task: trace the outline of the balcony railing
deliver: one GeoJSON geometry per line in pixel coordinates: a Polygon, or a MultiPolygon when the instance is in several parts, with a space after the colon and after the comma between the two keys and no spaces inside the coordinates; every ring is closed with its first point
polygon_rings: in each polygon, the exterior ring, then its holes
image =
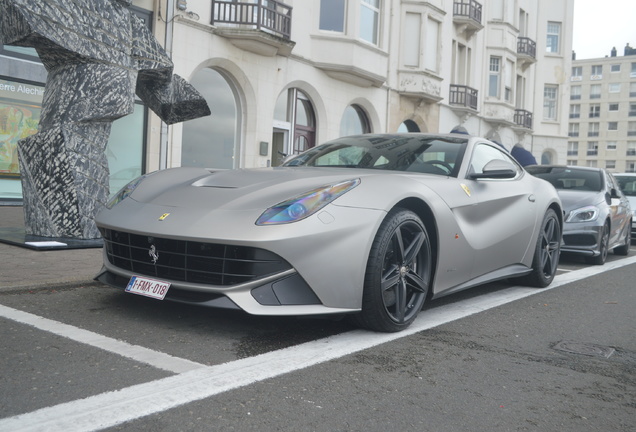
{"type": "Polygon", "coordinates": [[[518,125],[528,129],[532,129],[533,125],[533,114],[526,110],[520,109],[516,109],[514,116],[514,122],[518,125]]]}
{"type": "Polygon", "coordinates": [[[517,53],[521,55],[526,55],[533,58],[536,58],[536,42],[526,37],[519,37],[517,45],[517,53]]]}
{"type": "Polygon", "coordinates": [[[474,0],[456,0],[454,3],[453,12],[454,16],[459,17],[463,17],[468,18],[480,24],[481,24],[482,20],[482,5],[474,0]]]}
{"type": "Polygon", "coordinates": [[[290,39],[291,31],[292,7],[278,1],[272,0],[257,0],[251,3],[245,2],[238,2],[230,0],[212,0],[212,11],[211,24],[214,25],[218,23],[251,26],[257,30],[263,30],[288,40],[290,39]]]}
{"type": "Polygon", "coordinates": [[[478,90],[462,85],[454,85],[450,84],[450,105],[456,105],[461,106],[475,110],[477,109],[478,90]]]}
{"type": "Polygon", "coordinates": [[[597,137],[599,136],[599,132],[595,131],[589,131],[587,135],[589,137],[597,137]]]}
{"type": "Polygon", "coordinates": [[[598,150],[587,150],[587,156],[597,156],[598,154],[598,150]]]}

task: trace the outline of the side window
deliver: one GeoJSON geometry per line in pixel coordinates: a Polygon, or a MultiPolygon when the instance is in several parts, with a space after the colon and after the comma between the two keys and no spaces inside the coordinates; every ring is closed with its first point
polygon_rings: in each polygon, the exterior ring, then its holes
{"type": "Polygon", "coordinates": [[[496,159],[508,161],[515,167],[519,174],[519,168],[516,162],[506,153],[488,144],[483,143],[477,145],[474,149],[469,169],[469,172],[474,173],[482,173],[485,165],[489,162],[496,159]]]}

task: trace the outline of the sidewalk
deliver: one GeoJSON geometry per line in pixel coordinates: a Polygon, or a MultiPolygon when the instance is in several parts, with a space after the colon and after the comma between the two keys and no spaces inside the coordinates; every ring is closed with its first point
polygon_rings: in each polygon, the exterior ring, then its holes
{"type": "MultiPolygon", "coordinates": [[[[96,248],[40,251],[29,249],[0,242],[0,290],[20,288],[20,289],[51,288],[58,286],[79,285],[96,283],[93,278],[101,268],[102,262],[102,248],[96,248]]],[[[6,206],[0,205],[0,228],[11,228],[24,227],[23,210],[22,206],[6,206]]]]}

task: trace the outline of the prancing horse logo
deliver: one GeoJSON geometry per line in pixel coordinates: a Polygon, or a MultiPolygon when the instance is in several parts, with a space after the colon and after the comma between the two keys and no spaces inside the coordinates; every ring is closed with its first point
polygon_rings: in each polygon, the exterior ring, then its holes
{"type": "Polygon", "coordinates": [[[158,260],[159,256],[158,251],[157,253],[155,245],[151,245],[151,246],[148,253],[151,258],[153,264],[156,264],[158,260]]]}

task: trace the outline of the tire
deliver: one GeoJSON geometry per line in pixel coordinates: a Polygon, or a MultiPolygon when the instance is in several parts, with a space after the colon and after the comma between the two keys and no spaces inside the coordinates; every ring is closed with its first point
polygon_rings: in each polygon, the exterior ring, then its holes
{"type": "Polygon", "coordinates": [[[609,250],[609,227],[607,223],[603,226],[603,232],[601,238],[599,249],[599,255],[591,257],[586,257],[586,262],[590,264],[597,265],[603,265],[607,258],[609,250]]]}
{"type": "Polygon", "coordinates": [[[554,210],[548,209],[542,222],[541,229],[536,243],[532,265],[532,272],[525,276],[518,278],[520,282],[525,285],[541,288],[545,287],[551,284],[555,276],[559,262],[561,238],[561,228],[558,217],[554,210]]]}
{"type": "Polygon", "coordinates": [[[625,244],[617,247],[613,250],[616,255],[625,256],[629,255],[631,244],[631,222],[630,220],[626,226],[625,244]]]}
{"type": "Polygon", "coordinates": [[[380,226],[373,243],[368,260],[364,284],[361,312],[354,316],[355,323],[361,327],[380,332],[395,332],[405,329],[414,321],[425,302],[429,291],[432,269],[432,261],[430,241],[425,226],[416,214],[406,209],[396,208],[390,212],[380,226]]]}

